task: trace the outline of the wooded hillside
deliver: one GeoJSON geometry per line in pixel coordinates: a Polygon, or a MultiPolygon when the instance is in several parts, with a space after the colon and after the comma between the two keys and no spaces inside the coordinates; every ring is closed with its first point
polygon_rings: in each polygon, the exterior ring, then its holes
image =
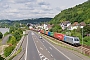
{"type": "Polygon", "coordinates": [[[90,0],[88,0],[88,1],[83,3],[83,4],[76,5],[76,6],[72,8],[66,9],[62,11],[57,15],[50,21],[51,25],[52,23],[55,24],[60,23],[60,22],[68,20],[69,21],[72,23],[77,21],[78,22],[82,22],[82,21],[88,24],[90,24],[90,0]]]}

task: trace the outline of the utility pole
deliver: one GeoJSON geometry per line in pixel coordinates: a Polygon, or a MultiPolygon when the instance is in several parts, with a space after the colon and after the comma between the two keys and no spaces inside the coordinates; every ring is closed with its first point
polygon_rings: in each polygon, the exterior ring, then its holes
{"type": "MultiPolygon", "coordinates": [[[[82,29],[82,46],[83,48],[83,26],[81,27],[82,29]]],[[[81,48],[81,53],[83,53],[83,49],[81,48]]]]}

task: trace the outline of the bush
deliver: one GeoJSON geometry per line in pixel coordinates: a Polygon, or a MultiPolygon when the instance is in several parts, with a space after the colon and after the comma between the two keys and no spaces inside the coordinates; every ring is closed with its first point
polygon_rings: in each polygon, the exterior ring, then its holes
{"type": "Polygon", "coordinates": [[[13,34],[13,35],[16,39],[18,42],[20,40],[22,36],[19,31],[15,31],[13,34]]]}
{"type": "Polygon", "coordinates": [[[2,58],[0,54],[0,60],[4,60],[3,56],[2,58]]]}
{"type": "Polygon", "coordinates": [[[12,45],[16,44],[16,42],[17,42],[15,37],[14,36],[10,36],[8,41],[7,42],[12,45]]]}
{"type": "Polygon", "coordinates": [[[6,57],[10,55],[13,50],[14,50],[15,46],[8,46],[10,47],[6,47],[4,51],[4,56],[6,57]]]}
{"type": "Polygon", "coordinates": [[[16,27],[10,27],[9,32],[10,33],[12,33],[16,31],[17,30],[19,29],[16,27]]]}
{"type": "Polygon", "coordinates": [[[85,45],[89,45],[90,47],[90,37],[87,36],[83,38],[83,41],[85,45]]]}
{"type": "Polygon", "coordinates": [[[7,32],[3,35],[5,36],[9,34],[9,32],[7,32]]]}
{"type": "Polygon", "coordinates": [[[3,35],[0,31],[0,40],[3,36],[3,35]]]}

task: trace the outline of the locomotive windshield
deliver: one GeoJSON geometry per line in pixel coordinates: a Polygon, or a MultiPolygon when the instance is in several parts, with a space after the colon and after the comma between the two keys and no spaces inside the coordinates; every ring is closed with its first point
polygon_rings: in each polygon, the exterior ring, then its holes
{"type": "Polygon", "coordinates": [[[74,41],[79,41],[79,39],[74,39],[74,41]]]}

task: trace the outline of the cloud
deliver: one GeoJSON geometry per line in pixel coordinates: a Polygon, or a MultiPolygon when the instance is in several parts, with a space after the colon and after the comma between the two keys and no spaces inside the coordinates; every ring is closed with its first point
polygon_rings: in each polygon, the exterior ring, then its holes
{"type": "Polygon", "coordinates": [[[36,2],[38,0],[13,0],[17,3],[21,3],[32,2],[36,2]]]}
{"type": "Polygon", "coordinates": [[[54,8],[58,11],[61,11],[62,9],[58,7],[54,8]]]}
{"type": "Polygon", "coordinates": [[[45,2],[42,0],[1,0],[0,3],[0,8],[1,6],[0,11],[0,19],[6,19],[15,20],[20,19],[33,18],[46,17],[51,17],[55,14],[51,12],[53,11],[52,7],[50,7],[50,4],[45,2]]]}
{"type": "Polygon", "coordinates": [[[42,5],[51,5],[48,3],[44,2],[40,2],[37,4],[42,5]]]}

